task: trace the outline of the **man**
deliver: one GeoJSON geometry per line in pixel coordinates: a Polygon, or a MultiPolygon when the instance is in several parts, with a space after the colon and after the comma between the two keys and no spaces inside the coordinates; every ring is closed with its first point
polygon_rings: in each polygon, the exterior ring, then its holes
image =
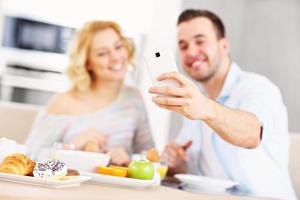
{"type": "Polygon", "coordinates": [[[238,189],[251,195],[275,197],[283,199],[295,199],[288,172],[288,153],[289,139],[287,125],[287,116],[286,109],[283,103],[279,89],[265,77],[252,73],[242,71],[238,65],[231,60],[229,52],[229,43],[225,37],[225,29],[223,23],[215,14],[205,10],[185,10],[178,19],[178,42],[183,69],[200,85],[200,89],[192,82],[179,73],[173,72],[161,75],[157,80],[173,79],[180,83],[180,87],[176,88],[164,87],[156,87],[150,88],[149,92],[156,95],[152,99],[159,107],[177,112],[185,116],[182,129],[176,141],[167,145],[164,151],[171,173],[190,173],[234,180],[240,182],[238,189]]]}

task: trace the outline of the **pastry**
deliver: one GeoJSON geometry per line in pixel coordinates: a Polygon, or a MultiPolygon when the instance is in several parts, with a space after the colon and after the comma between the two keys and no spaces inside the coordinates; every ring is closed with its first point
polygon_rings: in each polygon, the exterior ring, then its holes
{"type": "Polygon", "coordinates": [[[84,151],[93,152],[99,152],[100,150],[99,146],[97,141],[89,141],[86,145],[84,149],[84,151]]]}
{"type": "Polygon", "coordinates": [[[153,149],[149,149],[147,153],[147,156],[146,156],[149,161],[154,162],[160,162],[160,157],[157,151],[155,150],[157,149],[151,148],[153,149]]]}
{"type": "Polygon", "coordinates": [[[68,168],[67,171],[67,176],[79,176],[80,174],[77,170],[68,168]]]}
{"type": "Polygon", "coordinates": [[[7,173],[22,175],[27,175],[31,173],[32,173],[33,170],[36,164],[36,163],[25,155],[23,154],[16,153],[8,156],[4,159],[1,166],[0,167],[0,172],[7,173]]]}
{"type": "Polygon", "coordinates": [[[47,160],[43,162],[38,162],[35,167],[33,171],[34,178],[35,177],[42,178],[46,178],[59,179],[62,177],[67,175],[67,168],[65,163],[59,160],[47,160]]]}

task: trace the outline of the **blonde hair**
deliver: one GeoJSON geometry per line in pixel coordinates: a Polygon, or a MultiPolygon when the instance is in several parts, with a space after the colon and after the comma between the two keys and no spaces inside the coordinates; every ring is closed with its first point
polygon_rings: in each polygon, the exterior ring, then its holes
{"type": "Polygon", "coordinates": [[[120,36],[128,52],[129,61],[132,61],[134,56],[134,48],[133,43],[130,39],[123,36],[122,34],[121,27],[116,23],[112,21],[90,21],[83,26],[83,28],[79,31],[74,39],[69,53],[70,63],[68,67],[66,72],[71,81],[73,85],[73,89],[80,92],[85,92],[89,90],[91,86],[92,81],[92,77],[90,72],[88,71],[86,66],[87,64],[88,55],[93,37],[99,31],[111,28],[120,36]]]}

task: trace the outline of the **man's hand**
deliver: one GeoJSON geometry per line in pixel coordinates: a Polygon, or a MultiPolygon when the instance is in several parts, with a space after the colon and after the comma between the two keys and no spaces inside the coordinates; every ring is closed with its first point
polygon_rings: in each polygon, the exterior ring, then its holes
{"type": "Polygon", "coordinates": [[[238,109],[230,108],[215,102],[202,94],[198,89],[195,84],[177,72],[173,72],[169,73],[166,73],[160,76],[157,80],[165,80],[172,79],[177,81],[180,83],[180,87],[154,87],[150,88],[149,93],[156,94],[159,96],[154,96],[152,100],[156,103],[159,107],[174,111],[185,116],[186,117],[193,120],[202,120],[224,140],[233,145],[234,145],[246,148],[256,148],[260,143],[261,139],[261,124],[255,113],[245,111],[238,109]]]}
{"type": "Polygon", "coordinates": [[[213,110],[213,105],[211,100],[203,95],[198,89],[194,83],[186,78],[178,72],[172,72],[166,73],[161,75],[158,79],[159,81],[172,79],[180,83],[180,87],[153,87],[149,89],[149,93],[155,94],[159,95],[152,98],[153,103],[154,102],[160,107],[166,109],[174,111],[185,116],[190,119],[197,120],[204,120],[209,118],[213,110]]]}
{"type": "MultiPolygon", "coordinates": [[[[106,136],[99,131],[98,129],[94,128],[90,128],[88,129],[87,129],[71,140],[69,143],[70,144],[75,146],[75,149],[81,150],[85,150],[85,148],[90,149],[91,143],[93,146],[98,145],[100,153],[101,151],[105,151],[107,142],[107,136],[106,136]]],[[[88,150],[90,151],[92,150],[88,150]]]]}
{"type": "Polygon", "coordinates": [[[162,156],[162,160],[166,161],[168,165],[169,169],[169,171],[171,174],[176,173],[183,173],[187,172],[187,166],[188,156],[186,150],[192,145],[192,141],[190,140],[188,141],[182,145],[180,145],[174,142],[167,144],[163,152],[162,156]]]}
{"type": "Polygon", "coordinates": [[[128,154],[124,148],[122,147],[119,147],[112,149],[108,151],[108,155],[111,157],[110,164],[120,166],[128,166],[128,165],[130,161],[129,155],[128,154]]]}

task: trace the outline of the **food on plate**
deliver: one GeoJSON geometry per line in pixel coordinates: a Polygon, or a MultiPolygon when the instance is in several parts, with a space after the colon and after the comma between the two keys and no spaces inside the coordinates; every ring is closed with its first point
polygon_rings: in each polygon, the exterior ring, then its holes
{"type": "Polygon", "coordinates": [[[131,178],[146,180],[150,180],[153,178],[155,169],[152,163],[148,161],[144,160],[136,161],[132,160],[134,161],[131,161],[128,167],[128,177],[131,178]]]}
{"type": "Polygon", "coordinates": [[[30,175],[35,167],[36,163],[28,157],[26,155],[17,153],[15,154],[13,154],[6,157],[4,159],[1,166],[0,167],[0,172],[7,173],[15,174],[20,175],[30,175]]]}
{"type": "Polygon", "coordinates": [[[44,178],[59,179],[67,175],[67,168],[65,163],[59,160],[48,160],[41,162],[37,162],[37,163],[33,171],[34,178],[35,177],[40,178],[44,178]]]}
{"type": "Polygon", "coordinates": [[[5,173],[15,174],[18,175],[31,176],[37,178],[47,178],[59,180],[66,180],[75,178],[79,176],[80,175],[78,171],[74,169],[67,169],[66,164],[63,162],[59,160],[47,160],[43,162],[36,162],[30,159],[30,158],[23,154],[16,153],[5,157],[0,167],[0,172],[5,173]]]}
{"type": "Polygon", "coordinates": [[[67,175],[65,176],[79,176],[80,174],[76,169],[72,169],[68,168],[67,171],[67,175]]]}
{"type": "Polygon", "coordinates": [[[109,167],[113,168],[120,169],[127,171],[128,171],[128,167],[117,166],[115,165],[110,165],[109,167]]]}
{"type": "Polygon", "coordinates": [[[84,149],[84,151],[93,152],[99,152],[100,150],[99,145],[97,141],[89,141],[86,145],[84,149]]]}
{"type": "Polygon", "coordinates": [[[101,166],[96,168],[97,173],[107,175],[122,177],[127,177],[128,169],[125,167],[121,167],[115,166],[103,167],[101,166]]]}
{"type": "Polygon", "coordinates": [[[150,161],[153,162],[160,162],[160,157],[156,149],[152,148],[153,149],[149,149],[147,152],[146,158],[150,161]]]}

